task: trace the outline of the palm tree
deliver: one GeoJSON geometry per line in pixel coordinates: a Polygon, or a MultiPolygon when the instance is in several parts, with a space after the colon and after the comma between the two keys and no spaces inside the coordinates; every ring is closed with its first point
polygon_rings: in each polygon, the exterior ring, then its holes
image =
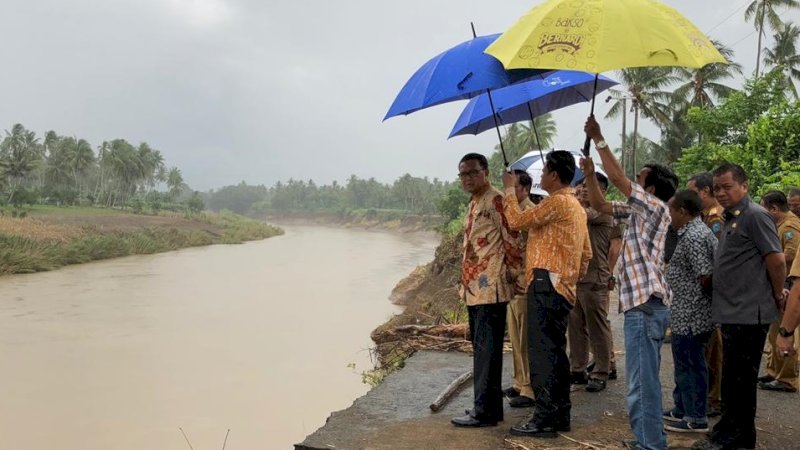
{"type": "MultiPolygon", "coordinates": [[[[614,118],[627,113],[627,101],[631,102],[631,109],[634,115],[633,149],[629,152],[631,159],[629,166],[635,170],[636,162],[636,149],[638,141],[638,124],[640,115],[652,121],[663,130],[671,127],[671,121],[672,113],[671,106],[672,93],[664,90],[668,86],[680,80],[672,68],[664,67],[642,67],[636,68],[623,69],[618,72],[620,83],[624,91],[613,90],[609,99],[616,100],[605,117],[614,118]]],[[[623,160],[627,152],[625,131],[623,131],[623,160]]]]}
{"type": "Polygon", "coordinates": [[[733,50],[716,40],[711,41],[730,64],[712,63],[698,69],[676,68],[676,75],[685,83],[676,88],[673,94],[673,100],[678,105],[678,109],[684,112],[690,107],[695,106],[702,108],[713,106],[716,101],[729,95],[736,90],[720,82],[742,73],[742,65],[732,61],[734,54],[733,50]]]}
{"type": "Polygon", "coordinates": [[[169,189],[169,195],[171,199],[175,199],[180,195],[182,188],[183,184],[183,180],[181,172],[177,167],[172,167],[169,171],[166,178],[166,182],[169,189]]]}
{"type": "Polygon", "coordinates": [[[13,203],[15,194],[26,178],[39,164],[41,160],[41,150],[34,132],[26,130],[22,124],[15,124],[10,132],[6,131],[6,136],[0,144],[0,179],[8,183],[10,188],[8,202],[13,203]]]}
{"type": "Polygon", "coordinates": [[[756,68],[755,75],[759,76],[762,46],[762,39],[764,31],[765,20],[773,30],[778,30],[783,23],[779,14],[778,9],[783,7],[791,9],[800,7],[800,0],[753,0],[745,11],[745,20],[748,21],[752,18],[755,26],[758,31],[758,44],[756,68]]]}
{"type": "Polygon", "coordinates": [[[557,130],[556,123],[551,114],[547,113],[536,117],[533,122],[529,121],[519,123],[519,131],[521,139],[521,144],[524,150],[523,154],[531,150],[543,150],[552,147],[555,138],[557,134],[557,130]]]}
{"type": "Polygon", "coordinates": [[[81,182],[82,177],[95,162],[95,156],[91,146],[85,139],[69,138],[65,139],[66,162],[72,174],[76,190],[80,194],[81,192],[81,182]]]}
{"type": "Polygon", "coordinates": [[[774,35],[775,41],[773,48],[765,48],[764,61],[765,66],[773,66],[772,72],[782,72],[786,79],[787,85],[797,99],[799,97],[793,80],[800,80],[800,55],[797,54],[797,41],[800,36],[800,28],[792,23],[787,23],[774,35]]]}

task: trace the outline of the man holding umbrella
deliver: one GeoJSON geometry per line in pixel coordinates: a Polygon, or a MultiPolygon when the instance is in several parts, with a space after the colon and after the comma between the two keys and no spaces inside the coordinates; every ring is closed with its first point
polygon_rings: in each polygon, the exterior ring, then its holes
{"type": "Polygon", "coordinates": [[[576,300],[576,284],[585,274],[592,256],[587,227],[587,216],[570,186],[576,172],[575,157],[567,151],[553,151],[546,155],[540,185],[550,195],[537,206],[523,211],[520,207],[515,191],[516,176],[510,172],[504,173],[503,182],[505,190],[504,211],[511,230],[528,230],[528,237],[525,261],[528,290],[527,302],[528,324],[528,343],[531,383],[535,396],[533,417],[525,423],[511,428],[511,435],[556,438],[559,431],[569,431],[571,406],[569,395],[569,362],[566,352],[566,333],[569,314],[576,300]]]}
{"type": "Polygon", "coordinates": [[[628,221],[628,226],[623,241],[620,277],[620,309],[624,314],[624,329],[628,391],[627,406],[631,428],[636,439],[625,444],[629,449],[666,450],[667,444],[662,419],[661,383],[659,377],[661,348],[669,320],[669,305],[671,293],[666,281],[664,258],[665,241],[671,220],[666,202],[674,195],[677,185],[677,178],[668,168],[658,165],[648,165],[640,171],[636,183],[632,183],[627,177],[605,141],[597,122],[591,115],[585,125],[586,134],[594,141],[609,179],[628,200],[624,202],[607,202],[594,175],[594,164],[589,157],[582,160],[582,169],[585,175],[590,204],[597,211],[614,215],[616,219],[628,221]]]}

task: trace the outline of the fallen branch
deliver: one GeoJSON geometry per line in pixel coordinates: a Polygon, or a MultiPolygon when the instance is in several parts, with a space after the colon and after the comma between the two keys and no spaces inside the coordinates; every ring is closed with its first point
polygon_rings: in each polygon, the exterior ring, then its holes
{"type": "Polygon", "coordinates": [[[590,444],[586,442],[579,441],[575,439],[571,438],[567,436],[562,433],[559,433],[559,436],[566,439],[570,441],[581,445],[595,450],[603,450],[603,448],[590,444]]]}
{"type": "Polygon", "coordinates": [[[466,382],[472,378],[473,373],[471,370],[456,378],[429,406],[432,411],[435,412],[439,411],[455,392],[459,390],[466,382]]]}

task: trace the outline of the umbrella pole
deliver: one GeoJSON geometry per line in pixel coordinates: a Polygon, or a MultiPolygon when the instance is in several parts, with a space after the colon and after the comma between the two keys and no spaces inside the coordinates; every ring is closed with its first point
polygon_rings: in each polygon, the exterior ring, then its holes
{"type": "MultiPolygon", "coordinates": [[[[487,90],[487,95],[489,100],[493,118],[495,125],[504,162],[504,168],[509,166],[508,160],[506,155],[498,122],[491,93],[491,90],[487,90]]],[[[471,29],[473,36],[473,38],[477,38],[475,27],[473,22],[470,22],[471,29]]]]}
{"type": "Polygon", "coordinates": [[[533,130],[537,145],[542,161],[544,161],[544,158],[542,148],[537,129],[536,130],[535,120],[530,103],[531,102],[527,102],[527,107],[529,111],[531,122],[532,130],[533,130]]]}
{"type": "Polygon", "coordinates": [[[493,99],[491,94],[491,90],[487,90],[487,95],[489,100],[493,118],[500,145],[501,150],[503,157],[504,162],[504,166],[507,168],[509,165],[507,157],[505,151],[497,117],[494,106],[493,99]]]}
{"type": "MultiPolygon", "coordinates": [[[[595,76],[593,89],[591,107],[590,116],[594,115],[595,100],[597,88],[599,73],[595,76]]],[[[590,149],[591,139],[587,133],[583,150],[584,155],[588,157],[590,154],[590,149]]]]}

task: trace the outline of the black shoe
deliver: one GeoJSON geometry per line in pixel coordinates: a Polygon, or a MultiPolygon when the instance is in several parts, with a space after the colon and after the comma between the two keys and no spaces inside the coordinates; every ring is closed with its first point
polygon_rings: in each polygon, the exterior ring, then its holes
{"type": "Polygon", "coordinates": [[[775,378],[769,375],[765,375],[765,376],[758,377],[758,382],[768,383],[774,381],[775,379],[775,378]]]}
{"type": "Polygon", "coordinates": [[[758,382],[758,389],[780,392],[784,392],[791,393],[797,392],[797,389],[790,385],[784,382],[778,380],[774,380],[770,382],[758,382]]]}
{"type": "Polygon", "coordinates": [[[520,391],[515,388],[513,387],[514,386],[507,388],[502,391],[504,396],[510,399],[513,398],[517,397],[520,395],[520,391]]]}
{"type": "Polygon", "coordinates": [[[451,421],[452,424],[457,427],[470,427],[472,428],[497,426],[497,421],[484,421],[477,419],[470,415],[466,415],[461,417],[452,418],[451,421]]]}
{"type": "Polygon", "coordinates": [[[595,378],[590,378],[586,387],[586,391],[591,393],[595,393],[600,392],[606,389],[606,382],[607,381],[595,378]]]}
{"type": "Polygon", "coordinates": [[[570,382],[571,384],[580,385],[586,385],[588,382],[588,380],[585,372],[571,372],[570,377],[570,382]]]}
{"type": "Polygon", "coordinates": [[[717,417],[721,415],[721,409],[718,407],[713,406],[709,406],[707,412],[706,417],[711,418],[717,417]]]}
{"type": "Polygon", "coordinates": [[[570,420],[568,417],[567,419],[561,420],[556,420],[555,423],[554,427],[556,431],[561,432],[569,432],[571,431],[570,420]]]}
{"type": "Polygon", "coordinates": [[[617,370],[615,369],[611,369],[608,376],[608,380],[617,380],[618,378],[617,370]]]}
{"type": "Polygon", "coordinates": [[[510,432],[511,435],[541,438],[555,438],[559,436],[556,429],[552,426],[539,425],[532,421],[524,424],[511,427],[510,432]]]}
{"type": "Polygon", "coordinates": [[[535,403],[534,404],[534,399],[526,396],[520,395],[509,400],[509,406],[513,408],[520,408],[533,407],[535,403]]]}

